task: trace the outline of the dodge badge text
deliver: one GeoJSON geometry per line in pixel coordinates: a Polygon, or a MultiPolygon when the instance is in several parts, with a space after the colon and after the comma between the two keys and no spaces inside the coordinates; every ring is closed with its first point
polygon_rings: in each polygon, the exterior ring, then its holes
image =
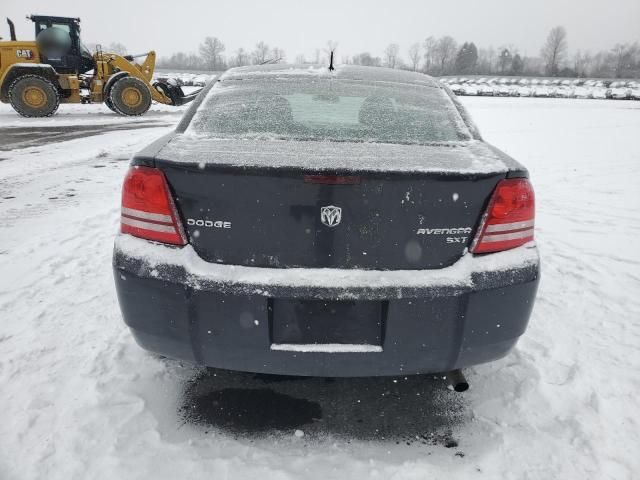
{"type": "Polygon", "coordinates": [[[199,219],[187,218],[187,226],[194,226],[212,228],[218,228],[231,229],[231,222],[227,221],[222,221],[218,220],[216,221],[199,219]]]}

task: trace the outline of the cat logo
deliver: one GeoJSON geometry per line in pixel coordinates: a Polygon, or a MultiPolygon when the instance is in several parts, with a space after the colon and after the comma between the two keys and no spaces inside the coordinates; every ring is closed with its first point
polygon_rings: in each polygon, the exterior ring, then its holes
{"type": "Polygon", "coordinates": [[[334,227],[340,224],[342,216],[342,208],[338,207],[330,205],[330,206],[321,207],[321,222],[325,225],[329,227],[334,227]]]}
{"type": "Polygon", "coordinates": [[[33,58],[33,51],[29,49],[19,49],[17,50],[16,51],[16,55],[18,58],[22,58],[29,59],[33,58]]]}

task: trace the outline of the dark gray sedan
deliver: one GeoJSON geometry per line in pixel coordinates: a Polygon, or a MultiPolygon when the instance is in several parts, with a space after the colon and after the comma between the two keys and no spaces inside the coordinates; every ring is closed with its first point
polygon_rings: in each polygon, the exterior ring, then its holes
{"type": "Polygon", "coordinates": [[[123,186],[121,231],[116,240],[113,264],[122,316],[140,345],[150,351],[204,365],[243,371],[314,376],[363,376],[446,372],[505,357],[527,326],[539,279],[539,259],[534,240],[534,195],[525,167],[484,141],[464,109],[446,87],[426,75],[390,69],[344,66],[332,71],[323,66],[270,65],[232,69],[206,87],[174,132],[154,142],[134,157],[123,186]]]}

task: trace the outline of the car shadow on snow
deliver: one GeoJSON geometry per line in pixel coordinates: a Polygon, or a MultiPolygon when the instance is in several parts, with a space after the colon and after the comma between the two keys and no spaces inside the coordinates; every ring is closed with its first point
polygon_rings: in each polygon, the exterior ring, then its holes
{"type": "Polygon", "coordinates": [[[237,436],[261,436],[284,433],[290,434],[299,429],[312,438],[330,435],[347,439],[391,441],[397,443],[440,444],[450,448],[458,446],[453,432],[455,427],[469,420],[471,415],[461,395],[449,390],[442,379],[432,375],[422,375],[395,377],[341,378],[322,378],[292,377],[233,372],[208,368],[186,383],[179,414],[184,422],[208,428],[218,429],[237,436]]]}

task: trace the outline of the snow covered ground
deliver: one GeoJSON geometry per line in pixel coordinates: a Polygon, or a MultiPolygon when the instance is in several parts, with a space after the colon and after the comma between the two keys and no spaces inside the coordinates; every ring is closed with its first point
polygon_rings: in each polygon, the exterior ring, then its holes
{"type": "Polygon", "coordinates": [[[0,479],[71,479],[188,478],[271,479],[390,478],[617,479],[636,479],[640,466],[640,250],[635,247],[640,231],[640,103],[631,102],[468,97],[463,99],[488,140],[528,165],[537,194],[537,237],[543,259],[543,278],[530,327],[516,351],[502,361],[469,370],[470,390],[461,396],[444,388],[441,381],[421,377],[365,379],[285,379],[200,369],[151,356],[136,346],[119,316],[110,267],[113,238],[118,227],[120,186],[130,154],[167,130],[178,120],[180,110],[155,107],[151,115],[133,121],[115,116],[102,107],[61,107],[59,116],[49,119],[20,119],[5,105],[0,105],[0,305],[0,479]],[[131,124],[127,128],[10,150],[4,147],[17,139],[6,126],[35,128],[21,134],[38,136],[36,129],[76,124],[88,125],[131,124]],[[138,121],[159,123],[139,128],[138,121]]]}

